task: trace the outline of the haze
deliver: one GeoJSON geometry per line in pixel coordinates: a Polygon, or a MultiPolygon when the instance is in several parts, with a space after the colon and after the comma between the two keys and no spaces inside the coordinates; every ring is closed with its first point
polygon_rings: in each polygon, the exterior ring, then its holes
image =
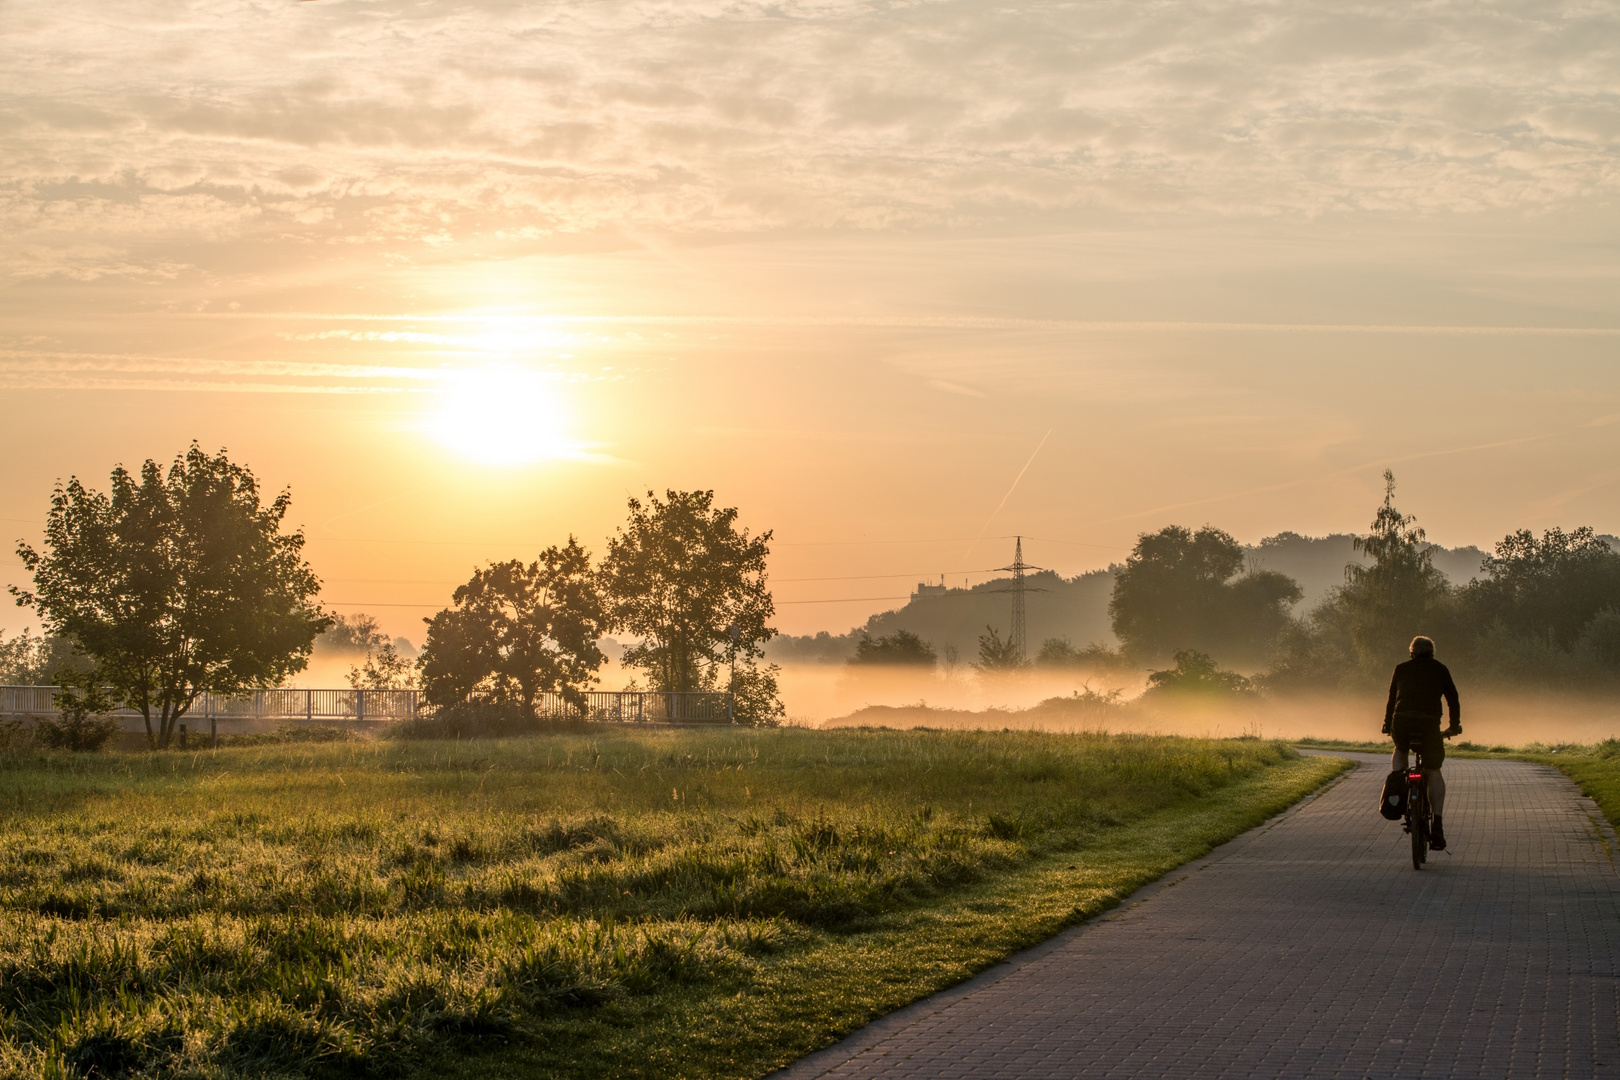
{"type": "Polygon", "coordinates": [[[598,552],[632,492],[710,487],[755,530],[775,530],[772,574],[782,631],[842,631],[899,602],[924,575],[981,582],[1023,533],[1029,561],[1069,575],[1123,559],[1140,531],[1207,520],[1250,542],[1287,528],[1311,535],[1364,530],[1389,465],[1433,541],[1487,547],[1511,528],[1585,524],[1620,533],[1620,273],[1620,14],[1604,4],[659,3],[7,2],[0,9],[0,391],[6,404],[0,518],[35,543],[52,483],[75,473],[99,488],[113,464],[225,446],[273,489],[289,487],[329,604],[414,638],[477,561],[532,555],[572,533],[598,552]]]}

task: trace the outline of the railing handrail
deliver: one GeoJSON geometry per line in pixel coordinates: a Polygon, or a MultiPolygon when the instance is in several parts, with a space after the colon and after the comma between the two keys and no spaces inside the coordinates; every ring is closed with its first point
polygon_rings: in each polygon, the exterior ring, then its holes
{"type": "MultiPolygon", "coordinates": [[[[397,721],[428,710],[419,689],[267,688],[230,695],[200,694],[185,716],[199,720],[279,720],[376,722],[397,721]]],[[[593,690],[582,692],[583,707],[556,690],[539,694],[536,714],[548,718],[578,718],[618,722],[733,722],[736,706],[731,692],[715,691],[593,690]]],[[[0,685],[0,716],[31,716],[57,712],[55,697],[63,689],[57,686],[0,685]]],[[[121,717],[141,716],[140,710],[125,705],[106,714],[121,717]]]]}

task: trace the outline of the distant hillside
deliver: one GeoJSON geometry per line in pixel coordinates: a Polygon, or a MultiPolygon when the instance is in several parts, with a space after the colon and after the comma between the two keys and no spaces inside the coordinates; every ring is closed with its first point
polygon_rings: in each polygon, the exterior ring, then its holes
{"type": "MultiPolygon", "coordinates": [[[[989,624],[1005,634],[1010,623],[1009,579],[997,579],[967,589],[951,587],[945,594],[916,597],[902,608],[874,615],[865,625],[841,634],[781,635],[767,643],[767,657],[782,663],[841,663],[851,655],[862,629],[876,637],[903,628],[932,643],[942,657],[947,646],[954,646],[963,664],[977,659],[978,637],[989,624]]],[[[1047,637],[1067,637],[1076,647],[1096,642],[1115,645],[1107,609],[1117,566],[1067,579],[1047,570],[1028,577],[1029,588],[1045,590],[1027,594],[1027,629],[1032,651],[1047,637]]],[[[1363,561],[1353,549],[1353,536],[1345,533],[1313,538],[1286,531],[1247,548],[1250,569],[1279,571],[1297,580],[1305,594],[1295,613],[1307,612],[1344,581],[1345,566],[1363,561]]],[[[1487,552],[1473,546],[1447,548],[1435,545],[1433,563],[1458,585],[1478,575],[1487,552]]],[[[1610,545],[1620,551],[1620,538],[1605,536],[1610,545]]]]}
{"type": "MultiPolygon", "coordinates": [[[[872,616],[863,629],[877,637],[903,628],[931,642],[943,658],[946,647],[955,646],[963,663],[978,659],[978,638],[988,624],[1007,634],[1010,624],[1010,579],[998,579],[969,588],[950,588],[942,595],[918,596],[902,608],[872,616]]],[[[1026,577],[1028,590],[1026,597],[1027,632],[1033,645],[1049,637],[1067,637],[1077,645],[1113,640],[1106,609],[1113,585],[1113,570],[1097,570],[1068,580],[1047,570],[1026,577]]],[[[853,653],[861,627],[842,635],[778,636],[767,644],[767,657],[778,662],[841,662],[853,653]]]]}
{"type": "MultiPolygon", "coordinates": [[[[1306,594],[1295,611],[1309,611],[1323,600],[1330,590],[1344,583],[1346,566],[1365,565],[1367,560],[1353,549],[1354,536],[1347,534],[1334,534],[1324,537],[1308,537],[1292,532],[1284,532],[1247,547],[1249,569],[1278,571],[1292,577],[1306,594]]],[[[1481,564],[1488,553],[1472,545],[1451,549],[1435,545],[1431,549],[1435,565],[1455,584],[1463,584],[1479,574],[1481,564]]]]}

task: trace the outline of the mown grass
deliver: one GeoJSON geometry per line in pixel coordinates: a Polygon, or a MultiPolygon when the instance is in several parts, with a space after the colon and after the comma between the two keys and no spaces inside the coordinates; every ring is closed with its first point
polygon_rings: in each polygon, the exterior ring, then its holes
{"type": "Polygon", "coordinates": [[[1287,805],[1340,768],[1333,760],[1302,760],[1280,743],[1032,733],[727,731],[619,731],[506,742],[278,744],[191,753],[15,756],[0,768],[0,1075],[398,1076],[423,1071],[540,1076],[757,1076],[906,1001],[953,982],[1097,909],[1287,805]]]}
{"type": "Polygon", "coordinates": [[[1594,800],[1611,825],[1620,830],[1620,739],[1611,738],[1591,746],[1564,746],[1553,748],[1537,747],[1528,749],[1523,756],[1555,767],[1570,777],[1584,793],[1594,800]]]}

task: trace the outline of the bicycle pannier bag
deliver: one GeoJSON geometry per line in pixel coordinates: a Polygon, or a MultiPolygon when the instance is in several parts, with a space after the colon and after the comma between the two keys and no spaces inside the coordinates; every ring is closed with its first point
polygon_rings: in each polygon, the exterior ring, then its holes
{"type": "Polygon", "coordinates": [[[1396,770],[1389,773],[1382,789],[1379,809],[1383,817],[1390,820],[1400,820],[1405,816],[1407,793],[1406,773],[1402,770],[1396,770]]]}

